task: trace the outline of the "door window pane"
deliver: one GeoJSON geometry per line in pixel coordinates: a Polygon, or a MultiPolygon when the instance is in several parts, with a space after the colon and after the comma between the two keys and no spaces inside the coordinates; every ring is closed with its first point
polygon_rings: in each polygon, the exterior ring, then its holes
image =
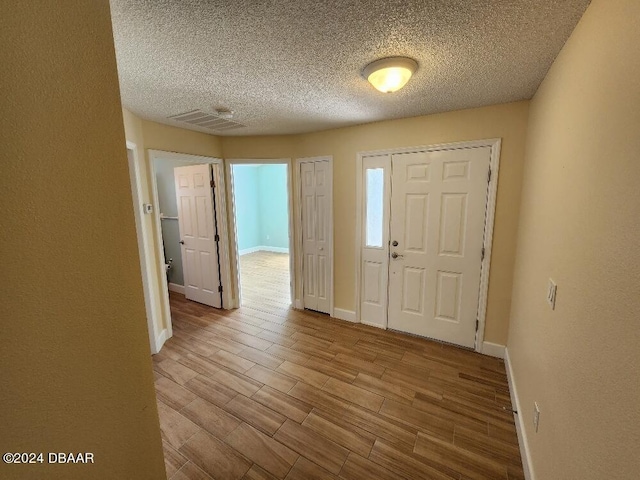
{"type": "Polygon", "coordinates": [[[366,247],[382,247],[383,237],[383,210],[384,188],[384,168],[366,169],[366,247]]]}

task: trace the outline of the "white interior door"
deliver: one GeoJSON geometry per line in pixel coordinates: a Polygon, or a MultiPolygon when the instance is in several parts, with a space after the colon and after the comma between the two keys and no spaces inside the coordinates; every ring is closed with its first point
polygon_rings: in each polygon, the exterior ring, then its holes
{"type": "Polygon", "coordinates": [[[221,298],[220,269],[216,239],[217,235],[214,218],[213,184],[210,164],[177,167],[174,170],[179,228],[180,232],[183,263],[185,290],[185,295],[187,299],[218,308],[222,307],[221,298]]]}
{"type": "Polygon", "coordinates": [[[398,154],[392,155],[392,181],[389,284],[389,306],[388,327],[472,348],[475,341],[487,190],[487,181],[491,152],[490,147],[462,149],[398,154]]]}
{"type": "Polygon", "coordinates": [[[331,174],[328,161],[314,161],[300,163],[302,206],[303,267],[303,292],[305,308],[325,313],[330,313],[331,302],[332,241],[330,232],[331,216],[331,174]]]}
{"type": "Polygon", "coordinates": [[[362,323],[379,326],[386,327],[387,319],[389,249],[390,194],[391,155],[386,155],[363,157],[363,164],[363,218],[361,258],[361,307],[360,316],[362,323]]]}

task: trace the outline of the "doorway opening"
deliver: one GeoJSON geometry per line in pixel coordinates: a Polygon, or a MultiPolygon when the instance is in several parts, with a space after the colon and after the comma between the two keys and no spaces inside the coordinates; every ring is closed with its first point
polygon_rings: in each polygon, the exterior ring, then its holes
{"type": "Polygon", "coordinates": [[[183,295],[188,300],[219,308],[232,308],[227,241],[226,200],[223,161],[216,158],[153,150],[148,150],[153,204],[155,256],[157,268],[157,278],[163,324],[167,326],[168,333],[161,343],[172,335],[171,309],[169,303],[169,293],[183,295]]]}
{"type": "Polygon", "coordinates": [[[195,164],[182,160],[160,158],[155,161],[155,176],[158,192],[162,237],[162,247],[165,259],[165,269],[169,290],[184,294],[187,299],[218,308],[222,307],[222,296],[220,276],[219,237],[216,219],[218,214],[212,190],[213,184],[211,166],[207,164],[195,164]]]}
{"type": "Polygon", "coordinates": [[[238,293],[239,305],[262,310],[276,311],[290,308],[292,303],[292,288],[293,282],[291,241],[292,243],[290,180],[289,162],[285,161],[281,163],[257,161],[254,163],[230,161],[230,169],[233,209],[233,221],[235,225],[235,249],[237,253],[238,293]]]}

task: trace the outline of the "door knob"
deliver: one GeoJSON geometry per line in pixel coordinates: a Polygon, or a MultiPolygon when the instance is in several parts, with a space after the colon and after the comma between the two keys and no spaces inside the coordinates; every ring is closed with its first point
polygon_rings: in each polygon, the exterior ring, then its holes
{"type": "Polygon", "coordinates": [[[179,244],[184,245],[184,241],[182,239],[181,241],[180,239],[179,244]]]}
{"type": "Polygon", "coordinates": [[[391,255],[391,256],[393,259],[402,258],[403,256],[404,255],[400,255],[395,252],[394,251],[391,255]]]}

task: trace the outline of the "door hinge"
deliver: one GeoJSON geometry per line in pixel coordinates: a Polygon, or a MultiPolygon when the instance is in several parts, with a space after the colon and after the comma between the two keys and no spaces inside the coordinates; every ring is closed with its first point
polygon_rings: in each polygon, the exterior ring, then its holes
{"type": "Polygon", "coordinates": [[[492,174],[492,170],[490,169],[489,168],[488,175],[488,183],[490,183],[492,174]]]}
{"type": "Polygon", "coordinates": [[[223,291],[223,287],[221,286],[218,287],[218,292],[222,293],[223,291]]]}
{"type": "Polygon", "coordinates": [[[480,320],[476,319],[476,325],[475,329],[476,327],[476,332],[478,331],[479,327],[479,321],[480,320]]]}
{"type": "Polygon", "coordinates": [[[481,254],[481,261],[483,261],[485,257],[485,247],[482,247],[481,254]]]}
{"type": "Polygon", "coordinates": [[[211,188],[215,188],[215,184],[214,180],[211,180],[210,183],[211,188]]]}
{"type": "Polygon", "coordinates": [[[221,241],[220,240],[220,238],[218,234],[217,233],[214,237],[214,240],[217,242],[221,241]]]}

